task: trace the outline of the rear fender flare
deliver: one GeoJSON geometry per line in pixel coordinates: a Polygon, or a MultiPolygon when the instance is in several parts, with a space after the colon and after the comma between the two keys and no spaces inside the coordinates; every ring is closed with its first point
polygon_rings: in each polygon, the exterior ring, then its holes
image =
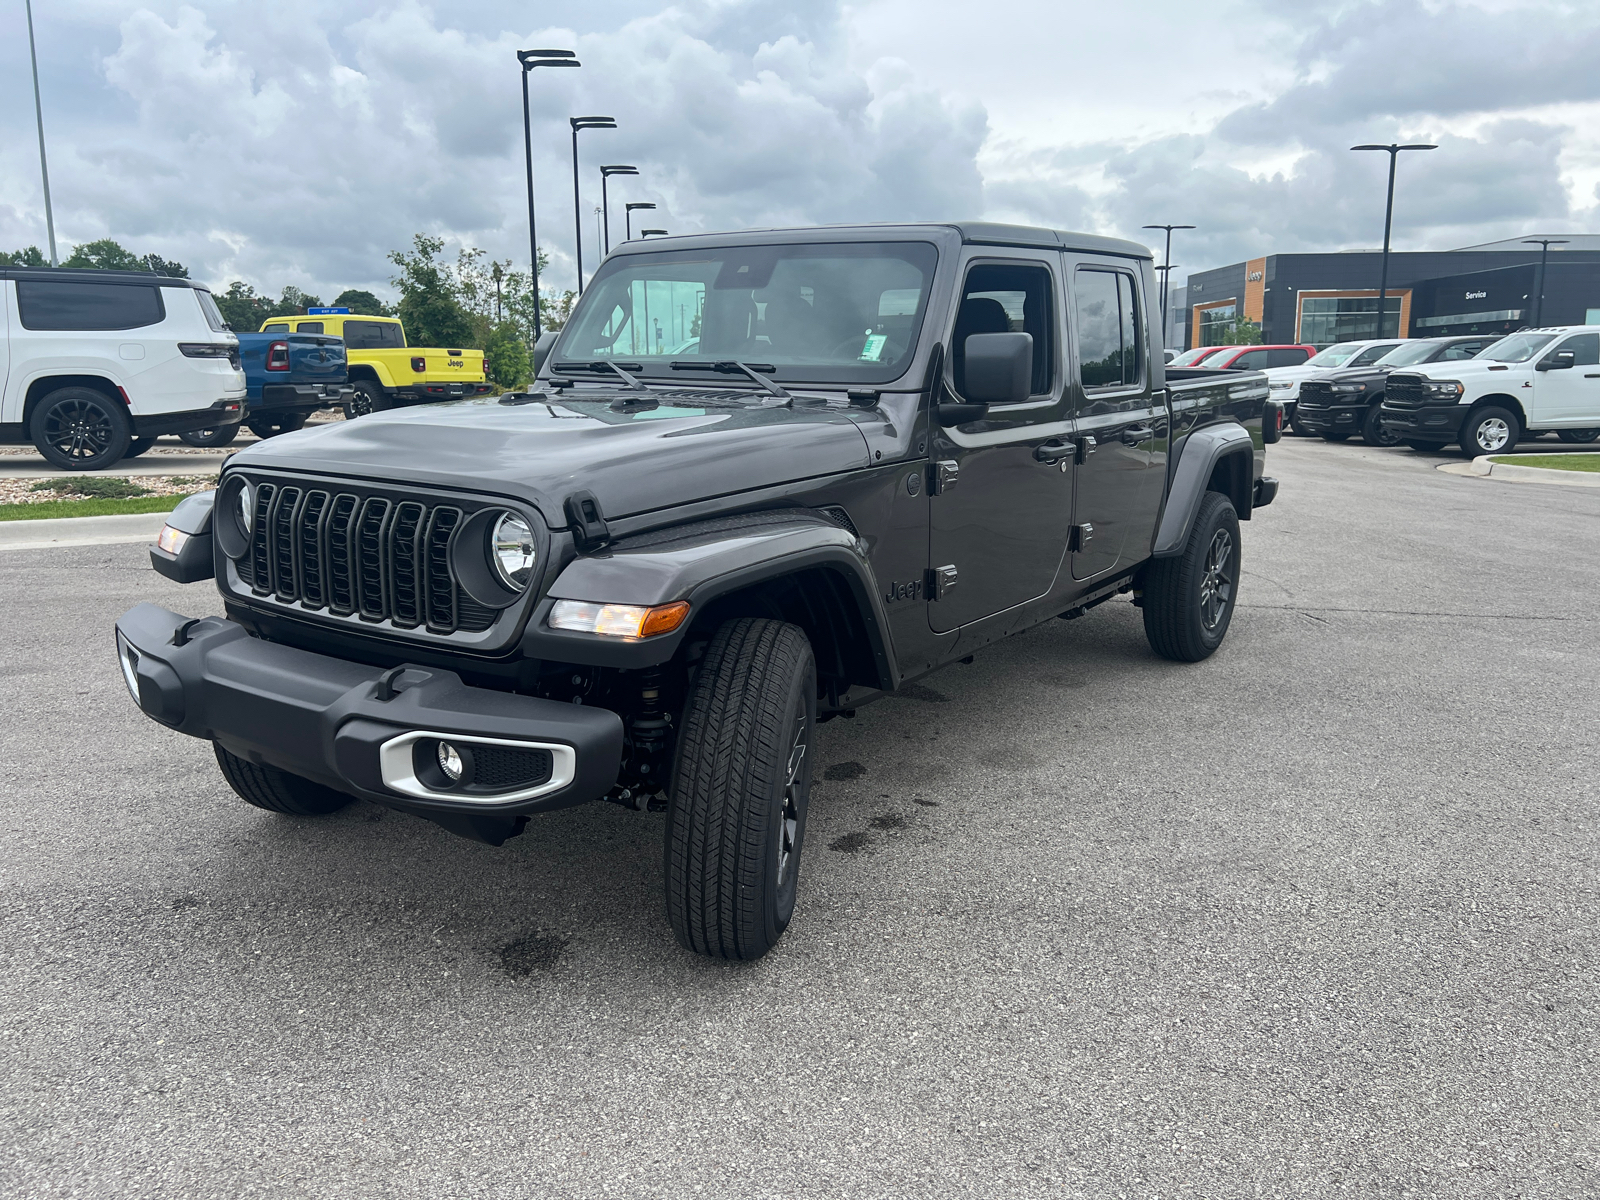
{"type": "Polygon", "coordinates": [[[1204,427],[1189,434],[1179,447],[1171,484],[1152,552],[1154,557],[1169,557],[1182,552],[1201,501],[1221,465],[1230,486],[1219,489],[1229,496],[1241,518],[1248,519],[1251,509],[1254,442],[1245,426],[1230,421],[1204,427]]]}
{"type": "Polygon", "coordinates": [[[859,621],[871,661],[869,685],[890,690],[896,680],[886,618],[872,569],[861,542],[850,532],[810,510],[796,509],[709,520],[616,542],[605,552],[579,557],[567,565],[543,596],[523,634],[522,653],[544,660],[634,669],[666,663],[676,654],[700,614],[718,600],[759,585],[820,569],[836,576],[854,609],[847,615],[859,621]],[[647,605],[689,600],[691,618],[676,631],[640,642],[549,629],[547,622],[551,607],[560,599],[647,605]]]}
{"type": "Polygon", "coordinates": [[[392,391],[394,387],[393,382],[385,377],[387,373],[383,368],[383,364],[363,363],[347,365],[347,382],[352,385],[363,380],[377,383],[382,388],[386,391],[392,391]]]}

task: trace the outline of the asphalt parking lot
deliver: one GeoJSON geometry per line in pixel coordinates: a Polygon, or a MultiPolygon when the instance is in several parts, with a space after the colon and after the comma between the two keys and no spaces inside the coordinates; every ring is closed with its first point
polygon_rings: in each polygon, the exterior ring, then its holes
{"type": "Polygon", "coordinates": [[[1,756],[9,848],[0,864],[1,1194],[20,1197],[1301,1197],[1590,1197],[1600,1190],[1600,975],[1596,764],[1600,491],[1448,476],[1433,456],[1289,439],[1269,452],[1282,495],[1246,527],[1243,604],[1221,653],[1192,667],[1156,660],[1128,603],[1033,631],[823,731],[798,913],[780,949],[754,965],[714,964],[681,952],[660,913],[661,818],[600,804],[545,817],[500,850],[464,842],[422,821],[364,805],[298,824],[244,806],[224,786],[205,745],[155,727],[129,703],[112,653],[111,621],[141,599],[196,615],[220,610],[214,591],[156,577],[139,545],[13,551],[0,557],[6,638],[1,756]]]}

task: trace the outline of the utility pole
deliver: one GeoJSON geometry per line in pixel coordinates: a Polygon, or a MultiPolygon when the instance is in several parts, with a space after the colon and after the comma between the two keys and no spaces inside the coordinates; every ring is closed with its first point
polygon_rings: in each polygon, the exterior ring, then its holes
{"type": "MultiPolygon", "coordinates": [[[[1390,249],[1393,203],[1398,153],[1409,150],[1422,151],[1437,149],[1437,144],[1365,144],[1351,147],[1351,151],[1384,151],[1390,154],[1384,235],[1381,264],[1377,320],[1377,337],[1385,337],[1386,315],[1387,277],[1390,249]]],[[[1399,331],[1397,324],[1396,336],[1399,331]]]]}
{"type": "Polygon", "coordinates": [[[1163,287],[1161,297],[1161,310],[1163,341],[1164,345],[1167,329],[1168,292],[1170,291],[1171,249],[1172,231],[1176,229],[1192,230],[1197,226],[1182,224],[1154,224],[1143,226],[1144,229],[1160,229],[1165,231],[1164,266],[1158,269],[1163,272],[1163,287]]]}
{"type": "Polygon", "coordinates": [[[33,20],[31,10],[31,0],[26,0],[26,7],[33,81],[35,96],[39,147],[51,266],[59,266],[53,222],[53,213],[48,178],[48,173],[42,117],[42,106],[38,76],[33,20]]]}

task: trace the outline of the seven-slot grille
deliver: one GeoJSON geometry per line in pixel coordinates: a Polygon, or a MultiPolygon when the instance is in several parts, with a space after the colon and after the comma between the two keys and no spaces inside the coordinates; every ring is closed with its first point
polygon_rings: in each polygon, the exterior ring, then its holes
{"type": "Polygon", "coordinates": [[[472,601],[457,584],[448,564],[451,534],[465,521],[466,513],[457,506],[339,492],[283,483],[257,483],[250,549],[236,564],[240,577],[260,597],[275,597],[279,602],[372,621],[389,620],[401,628],[423,627],[432,632],[482,632],[493,624],[496,612],[472,601]]]}
{"type": "Polygon", "coordinates": [[[1426,400],[1421,377],[1412,375],[1398,375],[1391,373],[1385,381],[1385,403],[1392,408],[1416,409],[1422,407],[1426,400]]]}

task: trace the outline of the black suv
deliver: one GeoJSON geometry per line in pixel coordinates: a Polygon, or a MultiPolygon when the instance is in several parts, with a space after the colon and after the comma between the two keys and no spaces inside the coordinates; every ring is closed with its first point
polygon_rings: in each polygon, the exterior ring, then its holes
{"type": "Polygon", "coordinates": [[[1333,372],[1301,384],[1295,418],[1306,431],[1332,441],[1342,441],[1359,432],[1368,445],[1393,446],[1401,440],[1398,432],[1383,427],[1379,417],[1388,373],[1397,368],[1472,358],[1503,335],[1494,334],[1407,340],[1371,365],[1333,372]]]}
{"type": "Polygon", "coordinates": [[[157,722],[212,742],[223,775],[245,801],[281,813],[312,816],[363,797],[496,845],[521,831],[530,814],[603,798],[665,815],[665,909],[681,944],[705,955],[751,959],[769,950],[791,920],[806,822],[814,728],[1004,637],[1131,592],[1156,653],[1181,662],[1206,658],[1225,637],[1240,585],[1240,524],[1277,492],[1262,465],[1282,422],[1259,372],[1163,372],[1151,256],[1142,246],[1098,237],[983,223],[770,231],[628,243],[604,261],[529,392],[380,414],[260,444],[229,459],[216,494],[181,505],[152,558],[160,571],[183,582],[216,578],[227,617],[194,619],[143,604],[117,622],[120,663],[136,702],[157,722]]]}

